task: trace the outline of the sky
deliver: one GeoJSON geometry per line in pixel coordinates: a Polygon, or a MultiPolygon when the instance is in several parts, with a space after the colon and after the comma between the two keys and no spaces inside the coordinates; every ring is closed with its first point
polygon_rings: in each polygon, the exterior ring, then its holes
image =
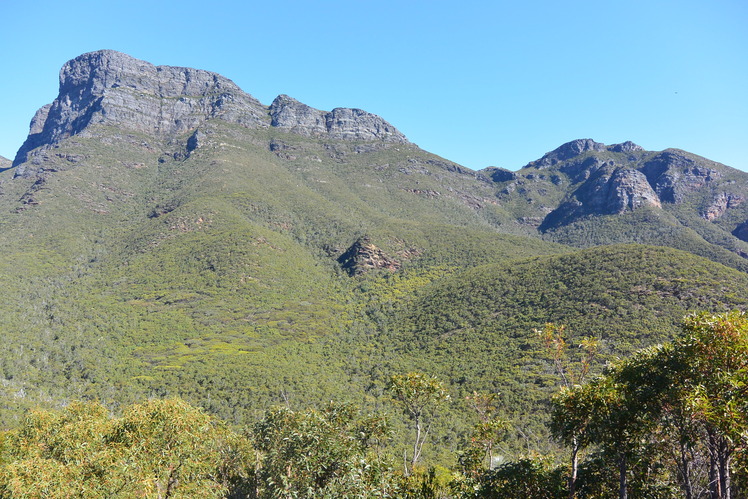
{"type": "Polygon", "coordinates": [[[66,61],[86,52],[111,48],[158,65],[187,66],[221,73],[268,106],[278,94],[287,94],[315,108],[354,107],[382,116],[422,148],[475,170],[494,165],[515,170],[572,139],[589,138],[609,144],[630,140],[651,151],[677,147],[748,172],[748,3],[744,0],[493,0],[303,1],[205,0],[18,1],[0,0],[0,68],[0,155],[12,159],[28,133],[29,122],[37,109],[57,97],[59,69],[66,61]]]}

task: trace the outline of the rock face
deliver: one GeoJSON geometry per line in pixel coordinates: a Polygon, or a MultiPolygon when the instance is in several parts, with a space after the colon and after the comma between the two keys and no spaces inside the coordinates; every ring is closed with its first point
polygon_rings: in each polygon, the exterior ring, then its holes
{"type": "Polygon", "coordinates": [[[709,221],[713,221],[721,217],[726,213],[728,209],[737,207],[745,201],[745,197],[741,195],[725,192],[719,192],[713,199],[711,204],[701,213],[702,217],[709,221]]]}
{"type": "Polygon", "coordinates": [[[696,164],[694,160],[677,151],[666,151],[659,154],[644,164],[642,170],[657,193],[664,202],[675,203],[680,203],[688,193],[692,192],[719,178],[720,174],[717,170],[696,164]]]}
{"type": "Polygon", "coordinates": [[[350,140],[379,140],[387,142],[402,143],[408,142],[404,135],[380,117],[359,109],[337,108],[329,112],[321,111],[310,107],[286,95],[280,95],[274,100],[269,109],[272,126],[287,129],[306,136],[321,136],[326,135],[333,139],[350,140]]]}
{"type": "Polygon", "coordinates": [[[661,203],[657,195],[649,184],[645,175],[637,170],[618,167],[611,164],[598,170],[574,192],[570,198],[547,216],[540,227],[541,231],[563,224],[588,215],[608,215],[619,214],[646,206],[661,208],[661,203]]]}
{"type": "Polygon", "coordinates": [[[28,160],[28,152],[40,146],[54,144],[72,135],[84,133],[90,124],[111,125],[165,138],[193,129],[206,120],[215,117],[250,126],[262,126],[266,120],[266,110],[260,103],[229,80],[214,73],[195,69],[153,65],[110,49],[82,55],[66,63],[61,70],[59,94],[53,103],[39,109],[31,123],[29,136],[17,154],[14,164],[18,165],[28,160]]]}
{"type": "Polygon", "coordinates": [[[10,160],[2,156],[0,156],[0,170],[3,170],[8,168],[11,167],[12,163],[10,160]]]}
{"type": "MultiPolygon", "coordinates": [[[[730,169],[686,152],[671,148],[661,152],[649,152],[629,141],[618,144],[607,145],[588,139],[580,139],[565,144],[536,161],[529,163],[524,169],[541,170],[540,177],[564,174],[569,182],[569,189],[562,193],[564,200],[555,208],[550,209],[540,227],[541,232],[587,216],[619,214],[645,207],[661,208],[667,204],[697,203],[701,206],[699,215],[709,221],[716,221],[728,211],[742,204],[746,196],[740,193],[741,186],[731,187],[732,179],[722,178],[730,169]]],[[[526,179],[539,175],[533,172],[517,174],[526,179]]],[[[562,182],[556,185],[567,185],[562,182]]]]}
{"type": "Polygon", "coordinates": [[[516,174],[509,170],[503,168],[497,167],[488,167],[479,172],[494,182],[505,182],[514,180],[516,178],[516,174]]]}
{"type": "MultiPolygon", "coordinates": [[[[73,135],[92,133],[91,125],[109,125],[146,134],[159,140],[171,140],[177,135],[192,131],[209,119],[219,119],[251,128],[275,126],[299,134],[339,140],[387,141],[404,143],[408,140],[391,125],[378,116],[356,109],[337,108],[330,112],[318,111],[287,96],[279,96],[268,109],[228,79],[212,72],[182,67],[158,66],[112,50],[103,50],[82,55],[66,63],[61,70],[59,93],[54,102],[41,108],[31,121],[29,136],[18,152],[13,164],[19,167],[16,175],[31,175],[35,173],[33,165],[24,165],[33,156],[73,135]]],[[[199,146],[199,136],[186,148],[199,146]]]]}
{"type": "Polygon", "coordinates": [[[636,170],[618,168],[608,178],[600,177],[605,180],[601,186],[603,190],[608,190],[600,199],[605,203],[600,206],[600,210],[604,213],[617,214],[627,211],[632,211],[643,206],[661,207],[661,203],[657,195],[648,183],[645,175],[636,170]]]}
{"type": "Polygon", "coordinates": [[[600,152],[604,151],[621,152],[628,152],[643,151],[642,147],[629,141],[619,144],[615,144],[607,146],[605,144],[596,142],[591,139],[578,139],[564,144],[552,151],[544,155],[542,158],[527,165],[527,167],[544,168],[550,167],[590,151],[595,151],[600,152]]]}
{"type": "Polygon", "coordinates": [[[388,269],[393,271],[400,268],[400,263],[390,258],[379,248],[372,243],[367,236],[360,238],[337,259],[343,269],[353,276],[362,274],[374,269],[388,269]]]}

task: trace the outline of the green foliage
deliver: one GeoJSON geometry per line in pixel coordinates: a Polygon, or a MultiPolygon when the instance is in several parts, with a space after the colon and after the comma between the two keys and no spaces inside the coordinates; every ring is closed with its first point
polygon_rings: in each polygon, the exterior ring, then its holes
{"type": "MultiPolygon", "coordinates": [[[[714,312],[748,306],[748,281],[744,274],[677,251],[632,245],[578,250],[539,238],[536,228],[551,205],[563,200],[570,176],[535,169],[515,184],[500,185],[409,144],[327,141],[274,129],[252,129],[211,119],[199,127],[206,140],[187,155],[183,146],[191,132],[165,141],[104,125],[63,141],[46,160],[40,178],[13,178],[5,171],[0,199],[0,284],[7,298],[0,305],[4,349],[0,353],[0,421],[8,428],[20,427],[28,407],[58,408],[75,399],[100,400],[116,414],[142,399],[178,396],[237,427],[256,423],[266,409],[282,402],[298,412],[332,399],[391,414],[392,440],[385,449],[400,458],[412,431],[410,415],[402,413],[387,388],[392,373],[420,371],[437,377],[454,398],[440,406],[420,461],[428,465],[454,464],[456,449],[476,450],[511,460],[531,451],[559,452],[545,428],[548,395],[560,384],[553,359],[543,354],[533,331],[548,323],[568,325],[569,364],[575,369],[585,363],[577,347],[588,337],[600,337],[600,354],[585,367],[596,374],[604,362],[675,335],[681,315],[700,308],[714,312]],[[336,258],[364,234],[402,267],[396,272],[376,271],[352,279],[340,271],[336,258]],[[489,426],[463,399],[472,393],[501,393],[493,416],[512,425],[506,432],[489,426]]],[[[714,223],[684,218],[684,212],[707,208],[705,197],[682,210],[640,211],[615,221],[582,221],[546,238],[583,246],[621,240],[669,244],[739,268],[741,243],[724,234],[743,220],[733,211],[714,223]]],[[[611,152],[607,159],[626,160],[625,155],[611,152]]]]}
{"type": "Polygon", "coordinates": [[[350,405],[332,403],[321,410],[295,411],[285,408],[272,409],[253,427],[252,438],[259,453],[257,470],[254,479],[257,484],[254,497],[266,498],[281,497],[392,497],[395,490],[396,481],[386,462],[378,456],[377,450],[388,437],[387,420],[380,416],[360,416],[357,409],[350,405]]]}
{"type": "Polygon", "coordinates": [[[121,419],[112,419],[104,407],[96,403],[74,403],[61,412],[36,411],[29,414],[22,427],[12,434],[8,458],[0,473],[0,488],[6,497],[125,497],[134,496],[159,497],[222,497],[227,493],[232,474],[239,472],[232,468],[231,449],[239,445],[238,438],[210,416],[178,400],[165,400],[130,406],[121,419]]]}
{"type": "Polygon", "coordinates": [[[450,396],[442,383],[438,381],[435,377],[416,372],[411,372],[405,374],[393,375],[390,379],[389,388],[394,397],[402,406],[404,412],[414,425],[415,433],[412,456],[409,465],[406,469],[406,473],[411,473],[418,462],[422,452],[423,446],[431,430],[431,422],[434,417],[438,407],[449,400],[450,396]]]}
{"type": "Polygon", "coordinates": [[[560,499],[566,497],[565,480],[564,474],[562,469],[554,467],[542,459],[526,458],[504,464],[489,473],[485,478],[474,497],[497,499],[523,499],[527,498],[540,499],[560,499]]]}
{"type": "Polygon", "coordinates": [[[733,476],[743,474],[732,467],[733,461],[741,462],[748,444],[748,421],[745,416],[748,405],[748,320],[743,312],[716,314],[703,313],[686,317],[682,335],[671,344],[646,349],[612,366],[601,376],[584,385],[565,390],[554,399],[552,425],[554,434],[569,444],[573,438],[584,446],[595,445],[600,450],[603,460],[619,468],[619,486],[622,498],[627,488],[650,487],[647,496],[655,497],[652,486],[666,496],[678,487],[688,499],[709,493],[712,498],[725,498],[737,496],[733,476]],[[628,469],[628,463],[634,463],[634,469],[628,469]]]}

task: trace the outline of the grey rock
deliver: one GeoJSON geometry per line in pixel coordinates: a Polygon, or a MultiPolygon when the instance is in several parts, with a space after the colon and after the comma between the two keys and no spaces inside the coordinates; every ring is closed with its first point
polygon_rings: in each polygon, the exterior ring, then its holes
{"type": "Polygon", "coordinates": [[[345,140],[380,141],[396,143],[408,143],[406,137],[393,126],[378,116],[359,109],[337,108],[329,112],[321,111],[306,105],[286,95],[280,95],[274,100],[269,109],[272,126],[288,130],[306,136],[325,136],[332,139],[345,140]]]}
{"type": "Polygon", "coordinates": [[[644,205],[662,207],[659,198],[648,182],[644,174],[636,170],[630,169],[616,168],[610,173],[605,172],[581,186],[575,193],[575,197],[581,202],[584,209],[587,213],[604,214],[618,214],[628,211],[632,211],[644,205]]]}
{"type": "Polygon", "coordinates": [[[607,147],[608,151],[619,152],[635,152],[644,151],[643,147],[640,146],[630,141],[628,141],[618,144],[614,144],[607,147]]]}
{"type": "Polygon", "coordinates": [[[645,206],[661,208],[661,203],[657,194],[650,185],[646,177],[642,172],[632,169],[608,166],[598,171],[573,192],[571,197],[557,208],[547,215],[539,230],[544,231],[589,215],[606,215],[619,214],[629,211],[633,211],[645,206]]]}
{"type": "Polygon", "coordinates": [[[578,139],[562,145],[554,151],[559,159],[567,159],[578,155],[588,151],[601,151],[606,149],[606,146],[591,139],[578,139]]]}
{"type": "Polygon", "coordinates": [[[557,164],[574,158],[590,151],[600,152],[605,151],[624,153],[634,153],[644,151],[642,147],[630,141],[625,142],[608,146],[590,139],[578,139],[566,143],[554,150],[546,154],[541,158],[528,164],[526,167],[545,168],[551,167],[557,164]]]}
{"type": "Polygon", "coordinates": [[[326,113],[306,105],[286,95],[279,95],[272,103],[269,109],[272,126],[284,129],[306,136],[328,134],[327,124],[326,113]]]}
{"type": "Polygon", "coordinates": [[[348,140],[379,140],[396,143],[407,143],[405,136],[391,125],[380,117],[359,109],[337,108],[326,114],[326,124],[329,134],[332,138],[348,140]]]}
{"type": "Polygon", "coordinates": [[[386,269],[394,271],[400,268],[401,264],[387,255],[379,248],[373,244],[368,236],[364,236],[355,241],[337,260],[345,271],[351,276],[360,275],[375,269],[386,269]]]}
{"type": "Polygon", "coordinates": [[[719,171],[696,163],[694,160],[675,150],[668,150],[657,155],[645,163],[641,169],[663,202],[680,203],[691,192],[695,191],[721,177],[719,171]]]}
{"type": "Polygon", "coordinates": [[[115,51],[103,50],[82,55],[66,63],[61,70],[59,94],[55,101],[39,110],[31,123],[29,136],[17,154],[13,164],[19,165],[29,160],[29,153],[40,146],[49,147],[70,136],[87,132],[92,124],[111,125],[148,134],[161,139],[168,139],[180,133],[191,130],[210,118],[217,118],[249,126],[267,126],[266,108],[250,95],[245,93],[230,80],[214,73],[196,69],[154,65],[115,51]]]}
{"type": "MultiPolygon", "coordinates": [[[[13,164],[19,167],[16,175],[33,175],[39,170],[34,166],[44,161],[45,151],[67,138],[79,134],[95,134],[91,125],[107,125],[148,134],[158,140],[169,142],[179,135],[194,130],[208,119],[218,119],[252,128],[274,126],[307,136],[321,136],[333,139],[408,143],[407,139],[389,123],[377,116],[358,109],[338,108],[328,112],[318,111],[287,96],[279,96],[268,109],[228,79],[212,72],[182,67],[158,66],[112,50],[103,50],[82,55],[66,63],[61,70],[59,93],[54,102],[41,108],[32,119],[29,136],[18,152],[13,164]]],[[[186,145],[188,153],[198,147],[199,141],[186,145]]]]}
{"type": "Polygon", "coordinates": [[[480,171],[480,173],[488,177],[494,182],[504,182],[511,181],[516,179],[516,174],[509,170],[503,168],[497,167],[488,167],[480,171]]]}
{"type": "Polygon", "coordinates": [[[571,160],[562,164],[559,170],[570,178],[573,185],[587,180],[592,175],[600,169],[609,164],[594,155],[586,158],[580,158],[575,160],[571,160]]]}
{"type": "Polygon", "coordinates": [[[599,143],[591,139],[578,139],[566,143],[546,154],[538,160],[530,163],[525,167],[546,168],[555,165],[560,162],[573,158],[589,151],[602,151],[606,150],[605,144],[599,143]]]}
{"type": "Polygon", "coordinates": [[[8,159],[2,156],[0,156],[0,170],[4,170],[9,168],[12,166],[12,162],[8,159]]]}
{"type": "Polygon", "coordinates": [[[198,129],[191,135],[187,142],[186,149],[188,154],[201,147],[202,147],[207,139],[207,137],[205,133],[198,129]]]}

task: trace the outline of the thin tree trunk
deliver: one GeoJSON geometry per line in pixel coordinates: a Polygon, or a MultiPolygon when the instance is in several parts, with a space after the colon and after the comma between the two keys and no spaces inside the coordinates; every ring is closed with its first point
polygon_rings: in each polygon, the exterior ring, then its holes
{"type": "Polygon", "coordinates": [[[578,442],[576,437],[574,437],[572,443],[571,468],[571,475],[569,478],[569,499],[575,499],[576,495],[576,486],[578,471],[578,457],[579,447],[578,442]]]}
{"type": "Polygon", "coordinates": [[[720,459],[719,461],[720,483],[722,495],[722,499],[731,499],[731,488],[730,465],[731,458],[730,453],[724,441],[722,441],[720,447],[720,459]]]}
{"type": "Polygon", "coordinates": [[[684,490],[685,494],[685,499],[693,499],[693,489],[691,481],[691,470],[690,461],[687,450],[685,445],[682,441],[680,445],[680,449],[681,457],[680,455],[681,464],[680,464],[684,490]]]}
{"type": "Polygon", "coordinates": [[[414,469],[419,457],[420,452],[419,452],[421,436],[422,431],[420,421],[416,421],[416,437],[415,441],[414,446],[413,456],[411,464],[411,472],[414,469]]]}
{"type": "Polygon", "coordinates": [[[627,462],[625,454],[621,454],[619,457],[619,499],[627,499],[627,462]]]}
{"type": "Polygon", "coordinates": [[[709,437],[709,442],[708,446],[710,463],[709,468],[709,481],[710,499],[722,499],[721,483],[718,462],[718,446],[714,435],[711,431],[708,433],[709,437]]]}

